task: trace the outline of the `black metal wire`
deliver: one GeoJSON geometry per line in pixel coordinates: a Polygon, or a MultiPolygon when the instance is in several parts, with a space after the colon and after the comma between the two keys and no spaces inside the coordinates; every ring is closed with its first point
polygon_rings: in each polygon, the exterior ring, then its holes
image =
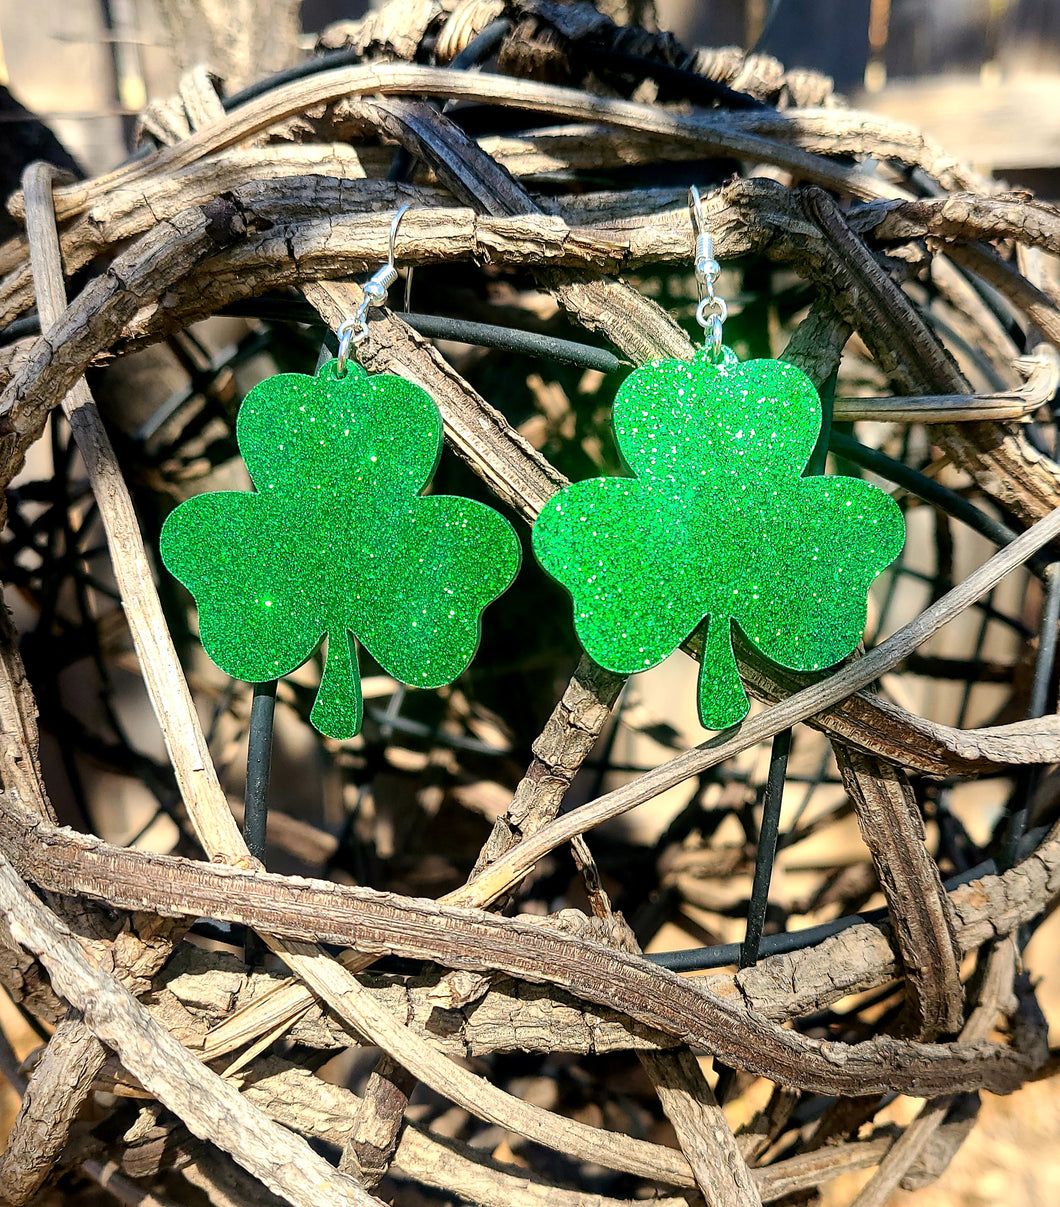
{"type": "MultiPolygon", "coordinates": [[[[441,316],[402,312],[399,317],[420,334],[429,338],[509,351],[607,373],[632,367],[608,349],[579,342],[503,326],[441,316]]],[[[231,317],[257,318],[272,322],[297,322],[317,325],[320,321],[318,313],[307,303],[289,299],[264,296],[245,300],[222,308],[218,313],[231,317]]],[[[14,321],[0,332],[0,346],[40,331],[39,320],[34,314],[14,321]]],[[[160,421],[154,415],[144,426],[144,430],[154,431],[173,415],[168,411],[160,421]]],[[[194,396],[194,391],[183,391],[179,397],[182,402],[194,396]]],[[[261,350],[256,344],[247,350],[244,359],[261,350]]],[[[334,352],[335,338],[333,334],[326,341],[334,352]]]]}
{"type": "Polygon", "coordinates": [[[1051,684],[1056,663],[1058,643],[1058,627],[1060,623],[1060,564],[1053,567],[1049,577],[1042,619],[1039,647],[1029,700],[1028,717],[1032,719],[1044,716],[1049,710],[1049,699],[1051,684]]]}
{"type": "Polygon", "coordinates": [[[276,689],[276,680],[254,684],[249,733],[243,835],[252,856],[263,862],[265,857],[269,791],[276,689]]]}
{"type": "Polygon", "coordinates": [[[493,20],[458,53],[449,64],[450,69],[467,70],[484,63],[500,46],[511,27],[511,20],[502,16],[493,20]]]}
{"type": "Polygon", "coordinates": [[[634,74],[640,79],[649,78],[666,90],[666,100],[685,100],[696,106],[708,107],[715,105],[738,110],[763,110],[774,108],[750,94],[738,91],[723,83],[689,69],[641,55],[585,42],[576,47],[576,55],[594,70],[609,69],[621,74],[634,74]]]}
{"type": "MultiPolygon", "coordinates": [[[[801,951],[856,925],[885,923],[889,914],[885,906],[796,931],[764,936],[760,946],[760,958],[801,951]]],[[[676,972],[702,971],[739,964],[742,944],[736,942],[687,950],[648,954],[645,958],[655,964],[676,972]]],[[[947,891],[984,876],[995,874],[998,870],[998,861],[988,859],[967,870],[944,881],[943,886],[947,891]]],[[[1040,827],[1024,835],[1018,846],[1018,854],[1024,858],[1031,854],[1048,832],[1048,827],[1040,827]]]]}
{"type": "Polygon", "coordinates": [[[271,91],[286,84],[315,75],[330,69],[360,63],[363,57],[360,52],[347,49],[327,53],[307,60],[257,81],[221,100],[224,111],[230,112],[271,91]]]}
{"type": "MultiPolygon", "coordinates": [[[[758,959],[768,907],[768,899],[779,839],[779,825],[793,732],[790,728],[777,733],[772,742],[769,770],[763,796],[762,819],[757,842],[753,882],[748,906],[745,936],[740,953],[740,968],[752,966],[758,959]]],[[[807,477],[824,474],[832,428],[835,392],[838,376],[838,365],[821,390],[822,418],[821,430],[806,469],[807,477]]]]}
{"type": "MultiPolygon", "coordinates": [[[[763,796],[762,820],[758,835],[753,882],[748,907],[745,938],[741,948],[740,967],[748,967],[757,963],[768,906],[768,898],[778,845],[780,819],[793,731],[789,728],[778,733],[773,739],[768,776],[763,796]]],[[[822,422],[818,439],[806,468],[807,477],[824,474],[832,428],[835,392],[838,376],[838,365],[821,390],[822,422]]]]}
{"type": "Polygon", "coordinates": [[[420,334],[430,339],[441,339],[510,351],[608,373],[631,366],[607,349],[564,339],[496,325],[415,313],[402,313],[398,316],[420,334]]]}
{"type": "Polygon", "coordinates": [[[787,729],[777,734],[773,739],[768,776],[763,797],[762,821],[759,832],[753,883],[748,909],[745,938],[740,950],[739,964],[741,968],[752,966],[758,961],[768,904],[768,896],[779,836],[779,825],[788,760],[792,741],[792,729],[787,729]]]}

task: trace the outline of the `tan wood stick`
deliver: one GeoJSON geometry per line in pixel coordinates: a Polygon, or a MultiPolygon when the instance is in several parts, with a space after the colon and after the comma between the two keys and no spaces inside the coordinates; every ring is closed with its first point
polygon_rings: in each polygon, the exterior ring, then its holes
{"type": "Polygon", "coordinates": [[[924,822],[907,775],[901,768],[835,743],[834,752],[842,780],[855,809],[863,841],[868,848],[887,902],[891,925],[902,959],[912,1024],[907,1030],[925,1040],[959,1031],[963,1017],[963,998],[954,915],[937,867],[926,846],[924,822]]]}
{"type": "MultiPolygon", "coordinates": [[[[883,1207],[919,1155],[943,1122],[954,1101],[953,1096],[944,1096],[926,1104],[889,1150],[876,1172],[854,1200],[850,1207],[883,1207]]],[[[988,963],[979,1003],[961,1032],[961,1038],[973,1042],[990,1034],[1012,993],[1012,981],[1017,953],[1014,937],[1009,936],[994,947],[987,957],[988,963]]]]}
{"type": "MultiPolygon", "coordinates": [[[[251,136],[307,108],[341,98],[376,95],[443,96],[457,100],[474,100],[547,112],[552,118],[563,117],[652,133],[678,141],[694,141],[707,150],[775,164],[826,187],[864,198],[907,198],[909,193],[858,169],[846,167],[793,145],[799,135],[797,114],[768,114],[701,111],[691,115],[668,113],[654,106],[596,96],[576,90],[514,78],[402,64],[372,64],[332,69],[274,89],[229,114],[224,121],[204,127],[186,139],[86,183],[66,186],[56,194],[57,215],[64,219],[79,212],[112,188],[127,186],[149,176],[175,170],[251,136]],[[758,130],[786,136],[786,141],[764,136],[758,130]]],[[[17,213],[18,201],[9,202],[17,213]]]]}
{"type": "MultiPolygon", "coordinates": [[[[780,1083],[828,1094],[867,1095],[892,1089],[925,1097],[979,1087],[1007,1093],[1028,1076],[1030,1064],[1024,1054],[994,1043],[977,1048],[899,1040],[886,1035],[854,1045],[808,1038],[754,1014],[740,997],[715,995],[703,981],[692,981],[612,947],[526,920],[316,880],[304,880],[122,849],[45,825],[14,803],[0,814],[1,849],[28,879],[46,888],[105,898],[122,907],[147,904],[163,915],[207,916],[285,933],[287,958],[303,949],[299,938],[347,944],[359,948],[358,962],[390,953],[476,971],[497,970],[527,981],[551,983],[591,1002],[609,1006],[620,993],[624,1012],[640,1023],[675,1036],[695,1048],[780,1083]]],[[[386,1047],[405,1065],[406,1052],[391,1049],[385,1009],[342,965],[322,962],[310,971],[314,988],[358,1034],[387,1036],[386,1047]]],[[[409,1065],[427,1083],[451,1076],[432,1047],[436,1067],[419,1072],[427,1042],[407,1046],[409,1065]]],[[[1028,863],[1051,885],[1060,851],[1055,841],[1028,863]]],[[[541,1127],[513,1108],[507,1127],[541,1127]]],[[[499,1098],[477,1088],[491,1114],[501,1107],[499,1098]]],[[[463,1086],[453,1078],[454,1088],[464,1097],[463,1086]]]]}
{"type": "Polygon", "coordinates": [[[7,860],[0,856],[0,910],[15,941],[37,956],[48,971],[57,990],[82,1013],[90,1030],[117,1053],[125,1067],[158,1099],[177,1114],[194,1133],[228,1151],[244,1168],[296,1207],[318,1207],[324,1202],[350,1207],[378,1207],[378,1201],[320,1157],[301,1139],[277,1124],[241,1096],[238,1090],[200,1063],[184,1046],[166,1032],[118,981],[91,963],[73,934],[27,889],[7,860]]]}
{"type": "MultiPolygon", "coordinates": [[[[166,625],[133,504],[94,399],[83,379],[78,380],[63,401],[63,408],[87,470],[105,528],[114,572],[149,696],[160,725],[183,799],[204,848],[212,855],[238,851],[242,841],[220,785],[194,707],[189,688],[166,625]]],[[[38,162],[28,168],[23,180],[28,238],[42,324],[45,333],[66,309],[65,287],[52,203],[52,186],[57,169],[38,162]]]]}

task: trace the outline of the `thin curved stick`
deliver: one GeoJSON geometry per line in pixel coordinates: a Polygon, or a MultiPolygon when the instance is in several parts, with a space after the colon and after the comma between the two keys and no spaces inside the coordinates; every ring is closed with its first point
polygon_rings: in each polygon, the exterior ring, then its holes
{"type": "Polygon", "coordinates": [[[943,597],[878,646],[819,683],[812,684],[742,724],[731,737],[723,734],[674,758],[619,789],[560,817],[516,847],[471,883],[492,899],[518,882],[545,855],[572,838],[622,814],[686,780],[801,721],[805,721],[865,687],[898,664],[939,629],[989,591],[999,580],[1060,534],[1060,508],[1056,509],[987,561],[943,597]]]}

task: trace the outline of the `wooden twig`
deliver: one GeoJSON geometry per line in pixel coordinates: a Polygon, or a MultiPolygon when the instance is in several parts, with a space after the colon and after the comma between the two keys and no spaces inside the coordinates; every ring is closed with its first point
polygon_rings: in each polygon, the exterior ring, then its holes
{"type": "MultiPolygon", "coordinates": [[[[739,999],[711,994],[709,989],[614,949],[525,921],[311,880],[294,883],[286,877],[193,863],[172,857],[126,852],[89,838],[74,838],[29,819],[20,820],[13,805],[0,822],[3,847],[28,878],[44,887],[102,897],[124,906],[149,899],[153,909],[165,915],[208,916],[292,935],[282,948],[299,953],[299,936],[350,945],[374,956],[388,952],[470,969],[494,968],[531,981],[547,981],[592,1002],[607,1005],[621,992],[625,1011],[632,1018],[770,1079],[824,1093],[865,1093],[918,1086],[922,1097],[982,1085],[1004,1093],[1026,1076],[1026,1063],[1019,1054],[990,1044],[975,1052],[946,1045],[925,1045],[883,1037],[854,1046],[808,1040],[750,1013],[739,999]]],[[[325,998],[359,1034],[390,1035],[392,1020],[345,969],[322,961],[310,974],[323,982],[325,998]],[[334,968],[343,973],[344,993],[337,992],[334,968]]],[[[1021,868],[1020,887],[1027,888],[1028,869],[1043,881],[1041,894],[1013,901],[1009,917],[992,901],[999,926],[1012,927],[1042,908],[1060,856],[1060,842],[1053,842],[1021,868]]],[[[392,1038],[428,1085],[444,1075],[430,1065],[439,1055],[401,1027],[392,1038]]],[[[452,1085],[464,1097],[458,1074],[452,1085]]]]}
{"type": "Polygon", "coordinates": [[[117,1052],[124,1066],[154,1095],[182,1118],[194,1133],[224,1149],[265,1184],[297,1207],[318,1207],[322,1200],[357,1207],[379,1202],[313,1152],[308,1145],[244,1100],[236,1089],[205,1067],[151,1018],[147,1011],[113,978],[91,964],[72,935],[24,885],[5,858],[0,855],[0,911],[17,943],[34,953],[48,971],[57,989],[83,1016],[90,1031],[117,1052]]]}
{"type": "MultiPolygon", "coordinates": [[[[943,1122],[954,1101],[951,1096],[944,1096],[925,1105],[888,1152],[876,1172],[852,1203],[850,1207],[882,1207],[943,1122]]],[[[988,953],[986,970],[979,1002],[961,1032],[961,1039],[973,1042],[990,1034],[997,1022],[998,1014],[1006,1011],[1012,998],[1012,981],[1015,969],[1016,949],[1013,939],[1009,937],[998,944],[988,953]]]]}
{"type": "MultiPolygon", "coordinates": [[[[546,1184],[532,1171],[490,1160],[481,1151],[427,1131],[413,1122],[404,1129],[391,1168],[395,1175],[445,1192],[458,1185],[464,1198],[483,1207],[511,1207],[512,1202],[524,1202],[530,1207],[630,1207],[639,1200],[620,1200],[546,1184]]],[[[347,1141],[350,1121],[360,1105],[356,1095],[345,1089],[328,1084],[276,1057],[269,1058],[258,1076],[244,1082],[244,1094],[284,1124],[309,1135],[325,1138],[342,1147],[347,1141]]],[[[752,1169],[751,1174],[763,1202],[770,1202],[802,1189],[876,1163],[890,1142],[882,1136],[859,1143],[843,1145],[781,1161],[769,1167],[752,1169]]],[[[652,1201],[667,1207],[686,1207],[692,1196],[660,1196],[652,1201]]]]}
{"type": "MultiPolygon", "coordinates": [[[[145,682],[186,806],[206,851],[216,852],[238,846],[238,832],[217,777],[162,610],[133,505],[111,444],[87,385],[80,379],[74,382],[62,405],[84,461],[106,531],[113,566],[145,682]]],[[[28,169],[23,182],[28,236],[42,324],[51,328],[66,308],[65,288],[51,199],[55,171],[47,164],[34,164],[28,169]]]]}
{"type": "Polygon", "coordinates": [[[822,681],[812,684],[742,724],[733,737],[723,734],[697,748],[677,756],[630,784],[576,809],[549,824],[496,863],[474,882],[495,895],[520,879],[548,851],[595,826],[621,814],[688,778],[822,711],[877,679],[956,615],[987,593],[998,581],[1060,533],[1060,507],[982,565],[957,586],[884,642],[822,681]]]}
{"type": "Polygon", "coordinates": [[[880,886],[887,900],[892,931],[898,943],[914,1023],[911,1030],[920,1038],[929,1039],[959,1031],[963,1016],[963,994],[960,977],[959,950],[954,932],[955,920],[937,868],[925,845],[924,824],[907,775],[891,764],[860,754],[837,743],[834,749],[842,780],[854,804],[862,837],[869,850],[880,886]]]}
{"type": "MultiPolygon", "coordinates": [[[[649,132],[663,138],[696,144],[703,153],[729,154],[786,168],[801,177],[858,197],[905,197],[903,190],[885,184],[878,177],[833,163],[796,145],[801,137],[797,120],[766,113],[699,112],[690,116],[664,112],[658,108],[519,79],[400,64],[373,64],[325,71],[274,89],[236,110],[226,120],[198,131],[187,139],[84,184],[68,185],[56,195],[57,215],[64,220],[82,211],[111,188],[132,186],[151,175],[177,170],[199,159],[236,144],[317,104],[358,96],[428,95],[506,105],[546,112],[553,116],[649,132]],[[785,135],[784,143],[759,132],[785,135]]],[[[820,125],[808,136],[817,143],[834,142],[820,125]]],[[[9,204],[18,215],[19,198],[9,204]]]]}

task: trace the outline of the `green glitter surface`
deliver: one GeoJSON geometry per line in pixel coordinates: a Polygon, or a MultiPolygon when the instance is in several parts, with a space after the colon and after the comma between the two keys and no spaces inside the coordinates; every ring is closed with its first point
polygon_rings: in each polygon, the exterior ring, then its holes
{"type": "Polygon", "coordinates": [[[451,496],[422,496],[442,451],[442,424],[436,405],[422,389],[396,376],[370,376],[353,363],[339,380],[330,361],[316,375],[284,374],[265,380],[248,394],[237,417],[237,438],[256,491],[207,493],[186,501],[169,516],[160,535],[164,564],[197,598],[201,640],[209,656],[229,675],[255,683],[275,679],[303,664],[327,634],[327,662],[310,719],[326,735],[345,739],[359,731],[362,714],[355,637],[388,673],[406,684],[427,689],[451,682],[469,665],[479,643],[481,611],[512,583],[520,563],[519,541],[507,520],[482,503],[451,496]]]}
{"type": "Polygon", "coordinates": [[[631,374],[615,398],[613,421],[619,446],[634,477],[585,480],[562,489],[547,503],[533,529],[533,547],[540,563],[573,594],[575,627],[586,652],[605,668],[627,675],[659,664],[707,619],[699,682],[699,713],[704,727],[720,730],[741,720],[749,707],[732,652],[731,620],[762,653],[790,669],[811,671],[832,665],[853,651],[864,630],[868,585],[901,552],[905,523],[896,502],[872,484],[844,476],[801,477],[822,427],[820,402],[811,381],[796,367],[770,359],[737,364],[731,354],[715,367],[703,353],[690,362],[666,361],[649,364],[631,374]]]}

